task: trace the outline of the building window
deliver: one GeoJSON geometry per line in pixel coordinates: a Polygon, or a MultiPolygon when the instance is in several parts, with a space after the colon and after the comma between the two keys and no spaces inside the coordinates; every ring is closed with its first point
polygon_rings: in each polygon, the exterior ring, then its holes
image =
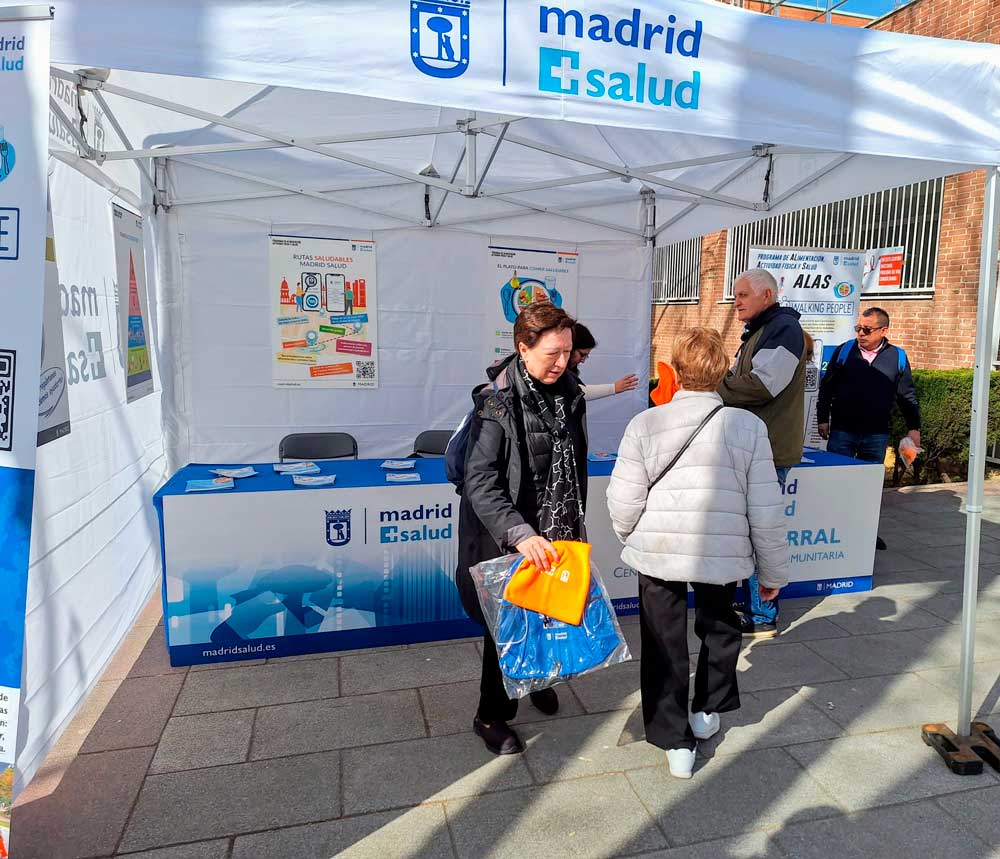
{"type": "Polygon", "coordinates": [[[725,298],[732,300],[734,278],[748,267],[750,246],[790,247],[808,249],[840,249],[859,252],[902,245],[905,251],[902,284],[899,288],[865,291],[866,295],[929,297],[933,295],[937,264],[944,182],[941,178],[917,183],[808,209],[787,213],[731,229],[728,233],[726,260],[725,298]]]}
{"type": "Polygon", "coordinates": [[[701,272],[702,238],[697,237],[685,241],[656,248],[654,252],[653,265],[653,304],[683,303],[699,301],[701,272]]]}

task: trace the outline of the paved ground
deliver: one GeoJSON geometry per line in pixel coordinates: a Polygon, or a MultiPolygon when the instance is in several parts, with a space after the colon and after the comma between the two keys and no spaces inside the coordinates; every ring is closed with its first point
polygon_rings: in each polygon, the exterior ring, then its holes
{"type": "MultiPolygon", "coordinates": [[[[870,593],[786,602],[783,617],[788,630],[778,640],[746,647],[741,663],[742,710],[723,719],[723,732],[704,746],[694,779],[685,783],[669,777],[661,753],[641,741],[620,748],[616,742],[638,698],[638,663],[626,664],[561,687],[562,711],[548,720],[526,705],[516,721],[529,746],[525,755],[495,759],[470,732],[480,655],[474,641],[186,670],[168,666],[156,604],[145,613],[64,738],[14,809],[15,859],[128,856],[138,859],[329,859],[333,857],[459,857],[713,859],[720,857],[1000,857],[1000,777],[990,770],[976,778],[953,777],[919,738],[919,724],[956,716],[963,526],[958,487],[885,493],[882,532],[891,549],[878,555],[876,589],[870,593]]],[[[1000,485],[993,482],[987,502],[977,649],[976,705],[1000,724],[1000,485]]],[[[624,627],[636,650],[639,631],[634,620],[624,627]]]]}

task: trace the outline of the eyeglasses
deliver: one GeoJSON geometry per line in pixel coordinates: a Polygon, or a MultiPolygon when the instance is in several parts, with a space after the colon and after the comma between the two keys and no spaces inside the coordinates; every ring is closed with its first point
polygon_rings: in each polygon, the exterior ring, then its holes
{"type": "Polygon", "coordinates": [[[855,333],[867,336],[876,331],[885,329],[888,326],[880,326],[872,327],[856,325],[854,328],[855,333]]]}

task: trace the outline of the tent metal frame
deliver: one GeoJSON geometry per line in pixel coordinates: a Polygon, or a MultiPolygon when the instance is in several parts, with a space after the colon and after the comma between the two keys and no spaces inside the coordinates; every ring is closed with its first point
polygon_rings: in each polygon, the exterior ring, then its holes
{"type": "MultiPolygon", "coordinates": [[[[74,123],[51,97],[49,108],[80,148],[80,154],[55,150],[52,154],[137,206],[135,195],[121,188],[100,167],[107,161],[134,161],[154,194],[154,205],[189,206],[298,195],[417,226],[450,226],[509,219],[523,212],[495,212],[443,221],[439,218],[449,195],[492,199],[525,212],[543,213],[643,238],[649,243],[701,205],[724,205],[762,214],[775,209],[851,159],[853,154],[762,143],[751,148],[707,157],[636,167],[612,163],[508,132],[511,125],[525,117],[501,116],[482,121],[473,112],[455,123],[355,134],[301,138],[109,83],[97,70],[82,70],[70,73],[52,66],[51,75],[77,85],[79,91],[91,93],[108,118],[125,149],[96,152],[87,141],[81,124],[74,123]],[[103,95],[108,93],[247,134],[259,140],[135,149],[103,95]],[[372,178],[321,187],[307,187],[198,160],[201,155],[283,148],[298,149],[372,171],[372,178]],[[449,179],[440,179],[432,169],[417,173],[328,147],[340,144],[441,135],[459,133],[465,140],[449,179]],[[759,202],[726,195],[723,190],[766,157],[809,154],[836,155],[832,160],[772,200],[765,185],[759,202]],[[508,187],[484,188],[487,176],[501,148],[516,145],[598,171],[508,187]],[[171,199],[165,186],[166,164],[171,161],[255,184],[266,190],[171,199]],[[424,187],[427,218],[417,219],[330,196],[340,192],[415,185],[424,187]],[[616,179],[641,182],[639,192],[553,207],[513,197],[529,192],[616,179]],[[643,228],[634,230],[573,213],[576,209],[633,203],[638,195],[642,210],[643,228]],[[738,162],[736,168],[706,189],[658,175],[687,167],[738,162]],[[655,224],[656,198],[687,204],[663,223],[655,224]],[[482,133],[494,139],[483,169],[478,171],[477,138],[482,133]],[[432,188],[441,193],[432,215],[429,209],[432,188]],[[462,183],[457,180],[463,164],[467,167],[462,183]]],[[[997,304],[998,248],[1000,241],[1000,166],[987,167],[983,215],[969,463],[963,597],[960,688],[957,735],[942,725],[925,725],[924,739],[938,750],[956,773],[981,764],[976,755],[1000,769],[1000,757],[985,747],[1000,750],[990,726],[972,722],[976,606],[978,601],[979,557],[985,475],[986,425],[991,374],[1000,340],[1000,308],[997,304]]]]}

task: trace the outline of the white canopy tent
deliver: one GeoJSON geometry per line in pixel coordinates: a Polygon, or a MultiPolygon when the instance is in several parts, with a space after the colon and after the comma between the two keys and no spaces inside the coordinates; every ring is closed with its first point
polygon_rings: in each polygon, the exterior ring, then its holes
{"type": "MultiPolygon", "coordinates": [[[[963,663],[959,734],[969,736],[987,395],[992,357],[1000,194],[1000,47],[818,26],[744,12],[706,0],[673,0],[668,8],[611,1],[584,10],[523,0],[324,2],[320,0],[177,0],[168,7],[118,0],[57,0],[53,28],[53,86],[70,86],[82,97],[76,116],[51,99],[53,117],[73,144],[52,154],[152,216],[166,447],[175,464],[197,450],[237,452],[217,438],[192,439],[184,427],[199,420],[192,390],[206,353],[176,351],[202,312],[186,303],[216,267],[240,275],[249,269],[217,259],[277,225],[329,225],[398,239],[397,253],[457,255],[464,242],[484,242],[491,236],[528,236],[591,247],[596,254],[628,256],[629,301],[648,305],[648,248],[776,214],[982,166],[988,167],[982,250],[966,552],[963,663]],[[191,248],[195,233],[212,237],[191,248]]],[[[261,445],[248,435],[240,451],[253,454],[261,445]]],[[[399,453],[387,434],[381,453],[399,453]]]]}

